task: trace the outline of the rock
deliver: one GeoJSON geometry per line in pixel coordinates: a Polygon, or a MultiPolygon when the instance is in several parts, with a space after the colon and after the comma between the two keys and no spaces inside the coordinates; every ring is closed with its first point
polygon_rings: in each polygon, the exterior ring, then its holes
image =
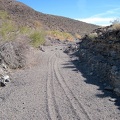
{"type": "Polygon", "coordinates": [[[114,102],[117,100],[114,98],[110,98],[109,101],[114,102]]]}
{"type": "Polygon", "coordinates": [[[0,67],[0,77],[4,75],[5,74],[4,70],[0,67]]]}
{"type": "Polygon", "coordinates": [[[115,88],[114,91],[119,97],[120,95],[120,88],[115,88]]]}
{"type": "Polygon", "coordinates": [[[112,66],[112,71],[117,71],[118,70],[117,66],[112,66]]]}
{"type": "Polygon", "coordinates": [[[117,54],[116,53],[115,51],[110,51],[110,56],[114,58],[115,58],[117,54]]]}
{"type": "Polygon", "coordinates": [[[93,72],[91,72],[90,74],[92,77],[93,73],[93,72]]]}
{"type": "Polygon", "coordinates": [[[2,85],[6,85],[6,83],[10,82],[10,77],[7,75],[5,75],[1,77],[0,80],[0,81],[2,85]]]}
{"type": "Polygon", "coordinates": [[[1,82],[0,81],[0,86],[3,87],[7,86],[4,84],[6,83],[1,82]]]}
{"type": "MultiPolygon", "coordinates": [[[[93,31],[92,33],[97,33],[98,37],[91,39],[93,38],[89,38],[89,35],[86,35],[86,36],[82,38],[82,42],[79,43],[79,59],[81,63],[84,63],[84,68],[85,66],[87,70],[84,72],[89,73],[90,76],[92,71],[96,77],[100,80],[109,84],[110,84],[110,86],[106,86],[104,89],[108,91],[113,91],[114,89],[112,88],[120,88],[120,30],[113,30],[113,25],[102,28],[99,28],[93,31]],[[114,87],[111,87],[112,86],[114,87]]],[[[119,89],[115,89],[118,95],[120,94],[119,89]]],[[[94,35],[93,37],[95,37],[94,35]]]]}
{"type": "Polygon", "coordinates": [[[2,78],[4,81],[4,83],[10,82],[10,77],[7,75],[3,76],[2,78]]]}
{"type": "Polygon", "coordinates": [[[106,86],[108,84],[104,83],[103,85],[106,86]]]}
{"type": "MultiPolygon", "coordinates": [[[[12,42],[8,42],[0,46],[0,57],[4,63],[6,63],[9,67],[13,69],[20,68],[25,66],[25,56],[22,54],[25,53],[21,51],[23,51],[23,46],[21,44],[12,42]]],[[[3,66],[4,68],[6,67],[4,66],[3,66]]]]}
{"type": "Polygon", "coordinates": [[[44,51],[43,46],[39,46],[39,50],[42,50],[40,51],[45,52],[45,49],[44,51]]]}
{"type": "Polygon", "coordinates": [[[114,90],[113,87],[109,86],[107,86],[103,89],[109,91],[113,91],[114,90]]]}
{"type": "Polygon", "coordinates": [[[78,45],[76,44],[72,44],[68,45],[68,47],[63,51],[66,53],[72,53],[78,50],[78,45]]]}

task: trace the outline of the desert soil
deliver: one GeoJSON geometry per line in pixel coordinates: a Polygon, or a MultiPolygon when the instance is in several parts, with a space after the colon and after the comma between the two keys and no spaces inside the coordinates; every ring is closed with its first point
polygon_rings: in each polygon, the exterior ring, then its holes
{"type": "Polygon", "coordinates": [[[93,84],[89,84],[85,82],[87,78],[85,78],[81,72],[77,70],[75,66],[71,61],[72,58],[63,52],[65,45],[56,45],[54,46],[50,46],[44,47],[45,52],[38,50],[30,49],[30,52],[27,57],[28,58],[27,67],[23,69],[15,71],[12,71],[11,75],[12,79],[10,83],[6,87],[0,88],[0,120],[120,120],[120,111],[114,101],[109,96],[105,97],[98,97],[104,94],[99,88],[99,87],[93,84]]]}

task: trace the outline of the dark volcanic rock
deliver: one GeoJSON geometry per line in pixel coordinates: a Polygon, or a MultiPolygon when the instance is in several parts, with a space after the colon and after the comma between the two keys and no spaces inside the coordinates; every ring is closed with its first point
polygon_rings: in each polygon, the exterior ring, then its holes
{"type": "Polygon", "coordinates": [[[94,75],[98,76],[101,80],[106,81],[110,83],[114,89],[115,93],[116,91],[119,96],[120,94],[120,30],[118,30],[112,29],[112,26],[108,26],[110,27],[101,28],[94,30],[93,33],[97,33],[97,37],[95,38],[90,38],[89,35],[86,35],[83,39],[81,43],[80,42],[79,55],[80,61],[84,61],[88,67],[89,73],[94,73],[94,75]]]}
{"type": "Polygon", "coordinates": [[[17,45],[17,42],[8,42],[0,46],[0,59],[5,63],[11,68],[13,69],[20,68],[25,66],[25,57],[23,53],[23,46],[20,46],[22,45],[18,43],[17,45]]]}

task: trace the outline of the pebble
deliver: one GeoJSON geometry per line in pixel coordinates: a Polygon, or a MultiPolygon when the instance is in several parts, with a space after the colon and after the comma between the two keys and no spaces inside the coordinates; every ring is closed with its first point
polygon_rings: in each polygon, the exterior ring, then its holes
{"type": "Polygon", "coordinates": [[[117,100],[114,98],[110,98],[109,101],[114,102],[117,100]]]}

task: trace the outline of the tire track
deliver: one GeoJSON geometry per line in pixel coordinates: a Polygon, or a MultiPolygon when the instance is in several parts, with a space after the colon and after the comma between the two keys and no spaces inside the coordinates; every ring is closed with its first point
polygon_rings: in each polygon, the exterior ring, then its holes
{"type": "Polygon", "coordinates": [[[56,75],[56,77],[64,91],[66,95],[69,100],[70,104],[71,103],[74,114],[76,113],[77,117],[78,115],[80,119],[87,120],[91,120],[91,119],[85,110],[83,106],[78,100],[68,86],[65,81],[64,78],[60,72],[58,65],[59,58],[60,58],[60,54],[58,53],[57,52],[56,56],[58,59],[55,61],[54,66],[54,71],[56,75]]]}
{"type": "MultiPolygon", "coordinates": [[[[47,86],[48,82],[48,76],[49,78],[48,74],[49,76],[49,72],[47,73],[46,84],[46,110],[48,118],[48,120],[52,120],[50,115],[48,102],[48,90],[47,86]]],[[[48,67],[48,72],[49,70],[49,64],[50,58],[49,56],[47,63],[48,67]]]]}
{"type": "Polygon", "coordinates": [[[61,115],[60,117],[59,111],[55,98],[54,88],[53,85],[53,74],[55,73],[52,73],[54,65],[53,67],[54,58],[53,60],[54,55],[53,55],[49,58],[48,63],[48,72],[47,83],[46,87],[47,85],[47,105],[48,103],[47,107],[49,115],[49,119],[52,120],[62,120],[61,115]]]}
{"type": "Polygon", "coordinates": [[[76,111],[73,106],[70,100],[62,86],[58,79],[57,75],[56,74],[54,69],[54,71],[56,79],[57,80],[59,85],[62,89],[70,105],[71,106],[69,106],[73,114],[76,118],[77,120],[81,120],[81,118],[77,115],[76,111]]]}

